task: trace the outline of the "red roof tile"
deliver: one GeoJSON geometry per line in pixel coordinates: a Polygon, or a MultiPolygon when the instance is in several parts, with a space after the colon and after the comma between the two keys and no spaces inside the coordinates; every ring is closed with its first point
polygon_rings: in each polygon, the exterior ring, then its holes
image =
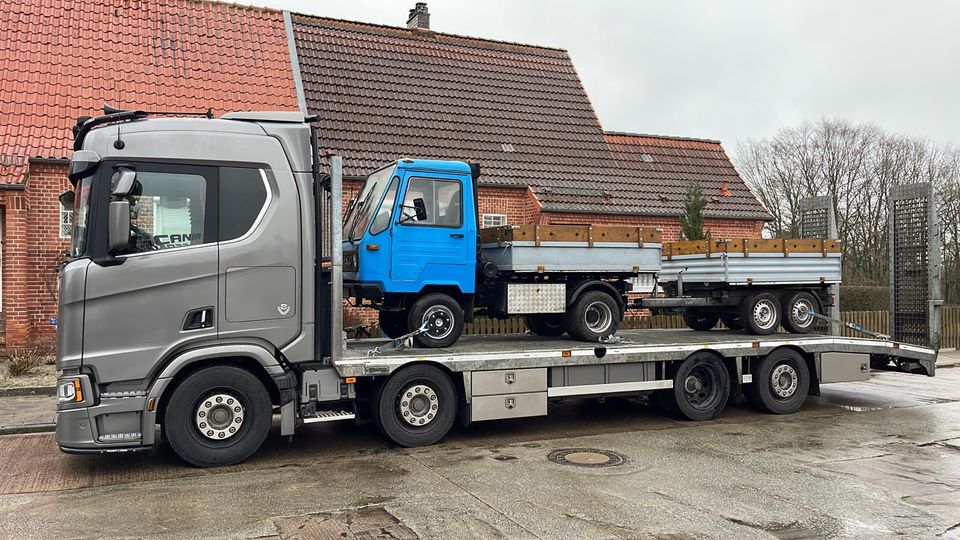
{"type": "MultiPolygon", "coordinates": [[[[208,1],[180,0],[0,0],[0,39],[4,45],[0,50],[0,155],[58,159],[70,157],[71,128],[77,116],[96,114],[105,102],[117,107],[153,110],[204,110],[211,106],[216,114],[234,110],[297,110],[297,101],[281,12],[208,1]]],[[[0,167],[0,184],[22,182],[22,176],[8,174],[0,167]]]]}

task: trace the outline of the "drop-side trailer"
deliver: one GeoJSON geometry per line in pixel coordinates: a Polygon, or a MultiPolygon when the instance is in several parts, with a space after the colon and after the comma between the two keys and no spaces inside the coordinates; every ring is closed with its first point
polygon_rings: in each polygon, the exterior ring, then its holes
{"type": "MultiPolygon", "coordinates": [[[[681,418],[709,420],[741,393],[767,412],[792,413],[823,383],[866,379],[872,367],[894,367],[933,376],[936,351],[882,340],[806,335],[753,336],[732,331],[624,331],[621,343],[605,344],[536,336],[467,337],[448,348],[410,349],[404,343],[344,342],[342,327],[341,160],[331,156],[329,176],[321,173],[310,121],[295,113],[232,113],[220,118],[156,118],[139,111],[110,111],[102,117],[79,119],[69,177],[75,188],[60,198],[74,209],[71,256],[61,269],[59,283],[57,444],[67,453],[91,453],[146,450],[164,438],[184,460],[201,467],[241,462],[260,447],[277,415],[282,436],[291,436],[302,423],[370,418],[394,442],[412,447],[440,441],[453,424],[547,414],[549,400],[577,396],[652,396],[681,418]]],[[[462,163],[442,174],[445,182],[472,182],[469,168],[462,163]]]]}

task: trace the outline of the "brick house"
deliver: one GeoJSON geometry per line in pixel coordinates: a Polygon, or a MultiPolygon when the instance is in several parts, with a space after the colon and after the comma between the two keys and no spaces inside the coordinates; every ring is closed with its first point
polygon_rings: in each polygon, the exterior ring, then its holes
{"type": "Polygon", "coordinates": [[[683,194],[689,181],[700,182],[710,200],[707,224],[715,236],[757,236],[769,215],[739,176],[717,141],[604,132],[567,53],[563,50],[464,37],[431,31],[425,4],[412,9],[407,28],[387,27],[200,0],[0,0],[0,37],[7,46],[0,50],[0,204],[2,239],[0,290],[7,348],[51,342],[56,311],[56,270],[69,246],[70,212],[60,207],[56,196],[69,187],[66,175],[75,117],[94,114],[106,103],[127,109],[196,111],[211,108],[216,115],[233,110],[303,110],[320,115],[322,148],[345,156],[346,191],[356,191],[364,174],[388,161],[403,156],[479,161],[483,168],[479,201],[485,225],[533,223],[574,223],[656,225],[664,228],[666,239],[677,239],[683,194]]]}

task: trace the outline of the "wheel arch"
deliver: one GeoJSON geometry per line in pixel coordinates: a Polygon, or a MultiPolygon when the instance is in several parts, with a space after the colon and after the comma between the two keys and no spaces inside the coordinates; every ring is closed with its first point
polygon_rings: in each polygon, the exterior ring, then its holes
{"type": "Polygon", "coordinates": [[[626,307],[623,296],[613,285],[605,281],[595,279],[582,282],[569,289],[567,296],[567,307],[571,306],[583,293],[590,291],[597,290],[605,292],[611,295],[615,300],[620,309],[620,316],[623,317],[626,307]]]}

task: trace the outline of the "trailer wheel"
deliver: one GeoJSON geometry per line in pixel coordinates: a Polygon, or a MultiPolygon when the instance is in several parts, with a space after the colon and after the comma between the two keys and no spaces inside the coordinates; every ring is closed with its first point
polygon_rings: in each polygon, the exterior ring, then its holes
{"type": "Polygon", "coordinates": [[[616,300],[610,295],[604,292],[596,290],[591,290],[580,295],[568,310],[564,322],[564,327],[571,337],[582,341],[595,342],[602,338],[615,333],[620,322],[620,309],[616,300]]]}
{"type": "Polygon", "coordinates": [[[547,337],[556,337],[561,335],[565,332],[563,314],[532,314],[525,316],[525,323],[528,329],[534,334],[547,337]]]}
{"type": "Polygon", "coordinates": [[[732,330],[740,330],[744,328],[744,324],[741,315],[738,313],[723,313],[720,315],[720,319],[723,323],[727,327],[732,330]]]}
{"type": "Polygon", "coordinates": [[[379,311],[379,324],[383,333],[391,338],[397,338],[409,333],[407,322],[407,313],[400,311],[379,311]]]}
{"type": "Polygon", "coordinates": [[[819,310],[818,303],[815,297],[811,294],[807,292],[801,291],[786,297],[783,306],[783,324],[787,331],[794,333],[805,334],[811,332],[814,328],[817,320],[811,313],[819,310]]]}
{"type": "Polygon", "coordinates": [[[717,313],[709,310],[694,308],[689,308],[683,312],[683,318],[687,326],[693,330],[702,331],[707,331],[713,329],[716,325],[720,317],[717,313]]]}
{"type": "Polygon", "coordinates": [[[171,395],[164,417],[164,433],[175,453],[187,462],[200,467],[224,466],[241,462],[254,453],[265,440],[272,422],[272,407],[269,393],[260,380],[247,370],[230,366],[213,366],[196,371],[180,383],[171,395]]]}
{"type": "Polygon", "coordinates": [[[718,415],[725,406],[729,398],[731,382],[729,372],[721,360],[712,354],[704,352],[697,352],[685,359],[673,372],[673,389],[658,392],[657,397],[664,409],[673,415],[683,419],[698,421],[710,420],[718,415]]]}
{"type": "Polygon", "coordinates": [[[458,340],[464,330],[464,313],[460,305],[450,296],[440,293],[426,294],[414,303],[410,310],[408,317],[408,328],[412,331],[421,327],[426,323],[427,327],[426,331],[414,337],[416,344],[421,347],[437,348],[450,346],[458,340]]]}
{"type": "Polygon", "coordinates": [[[416,365],[401,370],[394,374],[378,389],[373,405],[374,420],[383,434],[398,445],[409,447],[430,445],[438,441],[448,433],[452,426],[457,413],[459,397],[449,377],[439,368],[428,365],[416,365]]]}
{"type": "Polygon", "coordinates": [[[755,335],[768,335],[776,331],[781,321],[781,310],[780,303],[777,297],[770,293],[758,293],[746,297],[741,306],[741,317],[745,328],[755,335]]]}
{"type": "Polygon", "coordinates": [[[803,404],[809,392],[810,379],[809,368],[804,358],[792,349],[777,349],[760,361],[752,383],[744,386],[744,392],[749,403],[756,408],[775,414],[789,414],[798,410],[803,404]]]}

